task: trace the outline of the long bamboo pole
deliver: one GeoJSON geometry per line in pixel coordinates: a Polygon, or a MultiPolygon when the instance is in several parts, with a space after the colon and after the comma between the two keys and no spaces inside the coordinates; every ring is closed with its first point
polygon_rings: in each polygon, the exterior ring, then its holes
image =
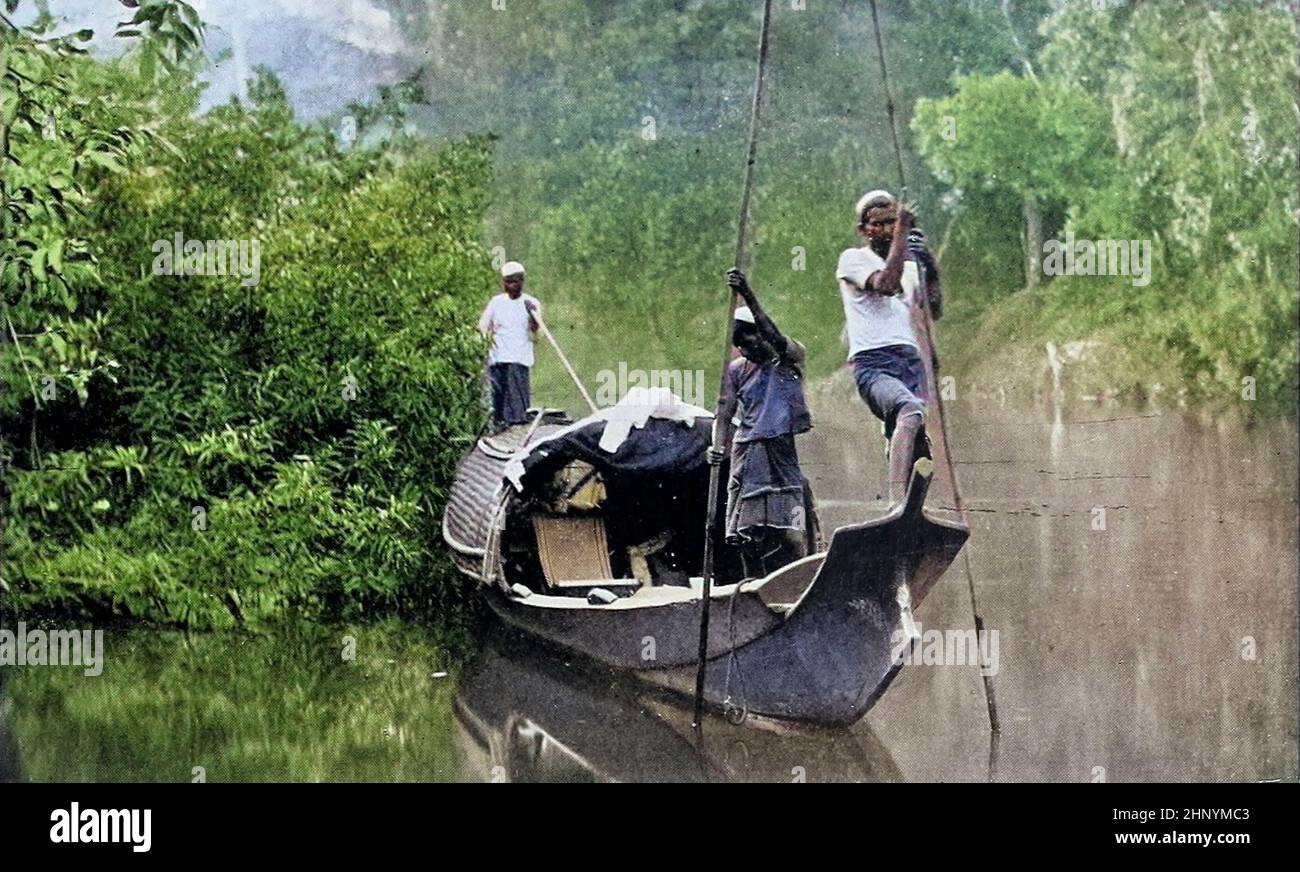
{"type": "Polygon", "coordinates": [[[549,329],[538,313],[532,312],[532,316],[538,325],[539,329],[552,347],[564,368],[593,413],[598,411],[598,407],[594,402],[565,354],[549,329]]]}
{"type": "MultiPolygon", "coordinates": [[[[938,356],[934,341],[933,325],[922,271],[921,278],[921,294],[917,303],[927,337],[931,358],[931,370],[935,373],[933,399],[941,419],[945,424],[940,433],[947,475],[952,487],[954,502],[959,513],[965,518],[963,501],[948,442],[943,399],[937,385],[938,356]]],[[[886,105],[895,154],[901,190],[899,197],[901,207],[905,198],[907,187],[883,41],[878,17],[876,0],[870,0],[872,19],[878,51],[882,82],[886,97],[886,105]]],[[[1000,725],[991,676],[985,674],[983,680],[991,731],[1000,734],[1000,725]]],[[[973,617],[978,629],[982,631],[982,619],[979,614],[968,548],[963,556],[973,617]]],[[[1031,76],[1033,68],[1028,68],[1031,76]]]]}
{"type": "MultiPolygon", "coordinates": [[[[716,554],[716,539],[720,525],[718,515],[721,465],[711,465],[707,504],[698,655],[694,705],[693,726],[699,731],[702,721],[708,642],[711,592],[716,554]]],[[[744,178],[738,220],[735,259],[735,267],[743,268],[747,259],[749,210],[753,184],[761,106],[764,94],[765,74],[768,52],[772,0],[764,0],[759,40],[757,68],[753,95],[744,178]]],[[[718,431],[716,423],[724,405],[726,372],[731,359],[731,334],[735,295],[728,291],[724,322],[726,332],[720,369],[719,390],[715,408],[715,437],[718,431]]]]}

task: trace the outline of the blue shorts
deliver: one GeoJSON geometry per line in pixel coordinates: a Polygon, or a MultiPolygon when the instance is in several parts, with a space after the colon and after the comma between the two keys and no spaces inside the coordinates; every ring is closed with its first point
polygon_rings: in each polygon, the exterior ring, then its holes
{"type": "Polygon", "coordinates": [[[859,393],[874,415],[885,422],[887,436],[892,434],[899,410],[907,403],[917,404],[924,411],[925,377],[924,365],[916,349],[907,345],[893,345],[859,352],[852,357],[852,364],[859,393]]]}

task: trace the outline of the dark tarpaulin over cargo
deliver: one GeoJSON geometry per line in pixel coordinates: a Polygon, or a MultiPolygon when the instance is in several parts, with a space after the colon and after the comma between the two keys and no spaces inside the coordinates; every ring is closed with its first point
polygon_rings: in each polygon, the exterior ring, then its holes
{"type": "MultiPolygon", "coordinates": [[[[612,540],[628,544],[644,541],[669,529],[677,530],[676,547],[684,553],[702,555],[709,472],[706,453],[711,441],[711,418],[696,419],[694,423],[651,418],[643,427],[633,428],[616,451],[610,453],[598,446],[607,424],[599,419],[570,429],[542,443],[523,460],[523,494],[529,494],[564,465],[575,460],[590,464],[598,471],[605,483],[607,496],[602,511],[612,540]]],[[[689,572],[696,575],[701,569],[692,565],[689,572]]]]}
{"type": "Polygon", "coordinates": [[[508,471],[519,472],[523,498],[542,493],[542,484],[565,465],[575,460],[592,464],[604,480],[607,496],[601,510],[612,536],[625,543],[641,542],[670,526],[684,533],[681,546],[701,553],[708,482],[707,449],[711,441],[711,416],[702,416],[692,422],[650,417],[641,427],[633,427],[616,451],[608,452],[598,446],[608,424],[604,417],[595,417],[567,426],[544,422],[532,436],[527,455],[517,452],[528,427],[514,427],[496,436],[480,439],[459,465],[444,516],[444,537],[453,547],[452,555],[460,570],[480,578],[484,551],[490,536],[491,523],[504,492],[515,490],[507,480],[508,471]]]}
{"type": "Polygon", "coordinates": [[[702,476],[707,481],[708,468],[706,452],[711,440],[711,419],[698,419],[693,423],[650,418],[643,427],[633,428],[616,451],[610,453],[598,446],[607,425],[604,420],[594,420],[566,430],[541,442],[523,460],[522,492],[527,493],[567,463],[576,460],[590,464],[599,472],[611,490],[647,484],[693,482],[702,476]]]}

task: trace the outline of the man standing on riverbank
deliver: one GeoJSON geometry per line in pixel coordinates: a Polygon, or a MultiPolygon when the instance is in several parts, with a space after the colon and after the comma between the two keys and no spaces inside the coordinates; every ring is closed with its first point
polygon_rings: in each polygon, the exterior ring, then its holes
{"type": "Polygon", "coordinates": [[[914,215],[886,191],[875,190],[860,198],[855,210],[856,228],[866,244],[845,250],[840,256],[836,273],[845,312],[849,354],[859,392],[873,414],[884,422],[890,443],[889,492],[891,503],[904,498],[915,456],[929,456],[924,424],[925,371],[912,324],[910,306],[916,288],[918,271],[905,270],[905,262],[914,259],[927,275],[931,315],[937,319],[941,311],[937,269],[914,226],[914,215]]]}
{"type": "Polygon", "coordinates": [[[490,338],[492,344],[488,359],[488,378],[491,390],[493,425],[499,429],[528,422],[527,414],[530,403],[530,370],[534,362],[534,345],[541,305],[537,299],[524,292],[525,270],[521,263],[509,261],[501,269],[502,293],[495,295],[487,304],[478,322],[478,329],[490,338]]]}

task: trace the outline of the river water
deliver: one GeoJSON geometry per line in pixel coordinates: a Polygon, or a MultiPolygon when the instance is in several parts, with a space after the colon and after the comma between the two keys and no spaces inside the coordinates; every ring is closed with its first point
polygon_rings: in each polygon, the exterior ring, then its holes
{"type": "MultiPolygon", "coordinates": [[[[907,779],[1096,781],[1296,779],[1297,773],[1297,435],[1294,422],[1272,420],[1248,428],[1240,420],[1110,406],[1020,410],[951,404],[948,436],[972,532],[967,551],[970,572],[959,558],[917,613],[924,627],[973,627],[971,590],[985,630],[998,632],[998,671],[989,680],[1000,733],[992,736],[985,683],[975,667],[908,666],[868,719],[907,779]]],[[[835,421],[812,440],[811,472],[829,526],[855,518],[862,481],[879,465],[878,456],[849,476],[836,471],[856,455],[854,417],[849,401],[822,405],[820,421],[835,421]]],[[[880,437],[860,435],[875,454],[880,437]]]]}
{"type": "MultiPolygon", "coordinates": [[[[427,630],[392,621],[345,627],[300,626],[264,634],[108,633],[104,674],[92,679],[63,668],[10,669],[0,710],[0,777],[39,780],[566,780],[987,781],[1294,780],[1297,776],[1297,432],[1293,421],[1269,420],[1249,427],[1236,417],[1105,406],[1031,410],[949,403],[949,440],[972,537],[963,554],[916,612],[923,630],[983,629],[998,642],[985,677],[977,665],[908,665],[879,704],[850,731],[780,731],[710,718],[698,744],[685,706],[614,676],[582,667],[495,631],[467,661],[427,630]]],[[[864,519],[881,509],[882,437],[856,398],[823,394],[815,402],[817,428],[800,443],[804,464],[818,496],[824,529],[864,519]]],[[[930,495],[935,509],[956,509],[951,488],[930,495]]]]}

